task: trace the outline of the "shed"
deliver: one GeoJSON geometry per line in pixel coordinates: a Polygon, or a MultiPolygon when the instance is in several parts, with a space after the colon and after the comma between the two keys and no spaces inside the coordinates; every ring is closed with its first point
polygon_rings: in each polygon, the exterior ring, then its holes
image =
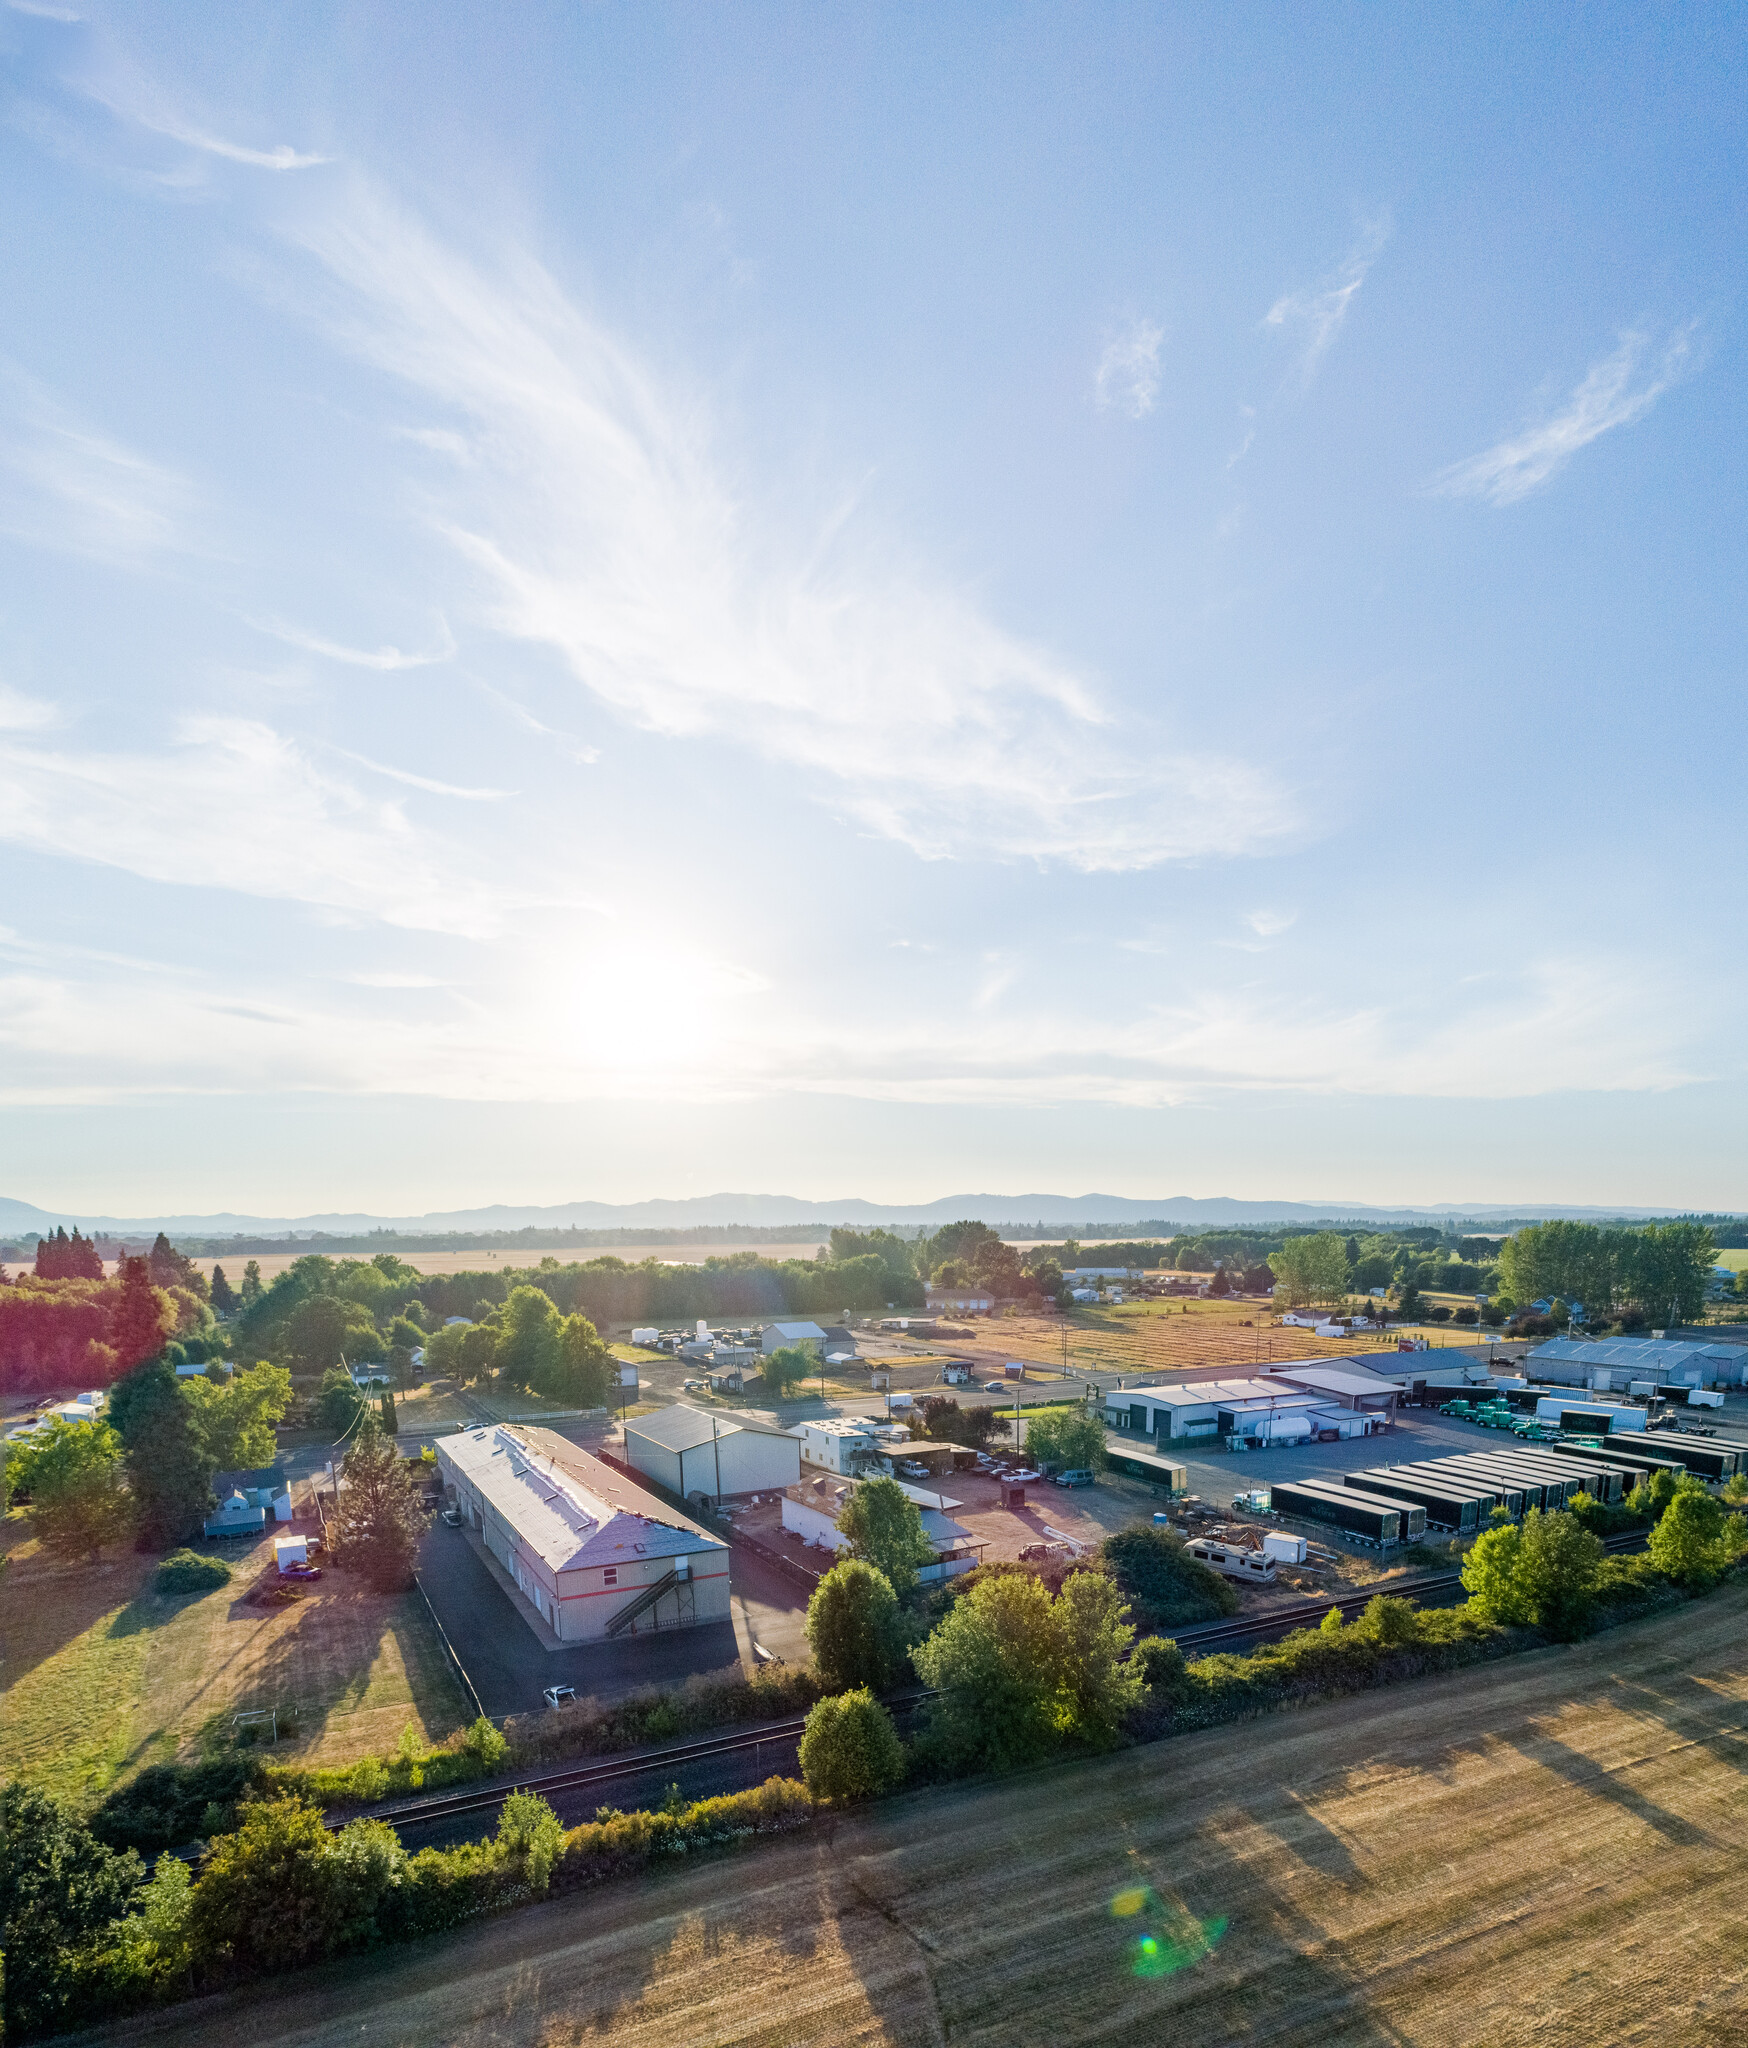
{"type": "Polygon", "coordinates": [[[308,1561],[308,1539],[305,1535],[280,1537],[275,1539],[275,1557],[278,1570],[284,1572],[289,1565],[306,1565],[308,1561]]]}
{"type": "Polygon", "coordinates": [[[241,1494],[247,1504],[261,1509],[278,1523],[285,1524],[294,1520],[289,1484],[282,1466],[275,1466],[223,1472],[214,1475],[212,1486],[221,1502],[234,1493],[241,1494]]]}
{"type": "Polygon", "coordinates": [[[663,1408],[625,1423],[626,1461],[680,1498],[690,1499],[702,1494],[713,1500],[758,1491],[777,1491],[799,1479],[801,1447],[794,1435],[744,1420],[705,1413],[684,1404],[663,1408]]]}

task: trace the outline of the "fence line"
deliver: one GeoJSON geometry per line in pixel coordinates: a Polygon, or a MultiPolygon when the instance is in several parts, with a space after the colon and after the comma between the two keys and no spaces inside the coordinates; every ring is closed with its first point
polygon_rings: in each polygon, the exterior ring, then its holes
{"type": "Polygon", "coordinates": [[[472,1680],[442,1624],[417,1573],[414,1574],[414,1584],[425,1606],[429,1618],[462,1684],[466,1698],[473,1704],[476,1719],[485,1718],[483,1705],[472,1680]]]}

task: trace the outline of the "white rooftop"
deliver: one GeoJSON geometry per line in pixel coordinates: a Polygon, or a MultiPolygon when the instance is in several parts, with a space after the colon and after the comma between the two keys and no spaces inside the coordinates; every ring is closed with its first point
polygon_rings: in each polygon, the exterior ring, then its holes
{"type": "Polygon", "coordinates": [[[1106,1396],[1107,1406],[1120,1406],[1130,1399],[1143,1399],[1176,1408],[1213,1405],[1228,1406],[1267,1404],[1284,1407],[1304,1405],[1313,1397],[1286,1391],[1278,1382],[1256,1379],[1230,1379],[1115,1390],[1106,1396]]]}
{"type": "Polygon", "coordinates": [[[440,1455],[447,1456],[531,1548],[556,1572],[608,1564],[638,1556],[674,1556],[727,1547],[722,1542],[574,1446],[541,1430],[538,1442],[508,1426],[472,1430],[439,1440],[440,1455]]]}

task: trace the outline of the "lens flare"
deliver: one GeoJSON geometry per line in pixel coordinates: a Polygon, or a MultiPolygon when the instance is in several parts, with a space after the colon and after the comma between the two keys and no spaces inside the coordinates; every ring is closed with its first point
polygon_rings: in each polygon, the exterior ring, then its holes
{"type": "Polygon", "coordinates": [[[1150,1887],[1131,1887],[1114,1894],[1110,1906],[1111,1916],[1120,1919],[1146,1918],[1147,1928],[1128,1943],[1128,1956],[1131,1973],[1145,1979],[1162,1978],[1194,1965],[1210,1953],[1227,1928],[1227,1918],[1200,1920],[1179,1903],[1163,1898],[1150,1887]]]}

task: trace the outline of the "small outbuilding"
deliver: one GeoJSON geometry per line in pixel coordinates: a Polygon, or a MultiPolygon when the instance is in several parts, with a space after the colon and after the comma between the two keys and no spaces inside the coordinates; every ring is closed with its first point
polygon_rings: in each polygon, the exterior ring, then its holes
{"type": "Polygon", "coordinates": [[[801,1446],[794,1435],[736,1417],[708,1414],[681,1403],[629,1420],[624,1429],[627,1462],[678,1497],[690,1500],[702,1494],[713,1500],[756,1492],[778,1491],[800,1479],[801,1446]]]}

